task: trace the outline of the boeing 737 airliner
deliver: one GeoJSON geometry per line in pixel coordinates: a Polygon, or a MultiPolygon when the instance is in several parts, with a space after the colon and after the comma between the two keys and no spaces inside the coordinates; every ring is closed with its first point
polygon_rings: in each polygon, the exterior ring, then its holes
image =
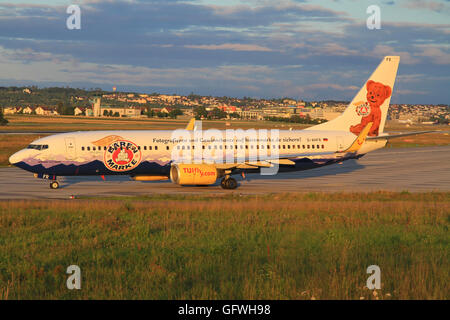
{"type": "MultiPolygon", "coordinates": [[[[198,129],[192,119],[186,130],[192,134],[192,139],[177,139],[177,134],[170,130],[110,131],[95,131],[73,132],[53,135],[33,141],[27,148],[12,155],[9,159],[10,163],[18,167],[31,172],[37,177],[51,180],[50,187],[56,190],[59,186],[56,176],[111,175],[129,175],[133,180],[144,181],[169,180],[180,185],[212,185],[221,177],[221,186],[225,189],[235,189],[238,184],[232,176],[238,174],[253,173],[276,167],[278,171],[293,171],[309,169],[344,161],[350,159],[357,159],[369,152],[384,147],[389,138],[401,136],[383,134],[386,119],[400,58],[396,56],[386,56],[342,114],[334,120],[302,130],[272,130],[264,137],[260,134],[252,139],[252,132],[244,132],[244,137],[237,131],[230,137],[230,132],[215,130],[215,138],[211,138],[211,134],[198,129]],[[188,153],[188,157],[173,157],[177,151],[188,153]],[[192,161],[195,152],[200,154],[200,161],[192,161]],[[216,135],[224,135],[219,140],[216,135]]],[[[417,132],[403,135],[423,133],[417,132]]]]}

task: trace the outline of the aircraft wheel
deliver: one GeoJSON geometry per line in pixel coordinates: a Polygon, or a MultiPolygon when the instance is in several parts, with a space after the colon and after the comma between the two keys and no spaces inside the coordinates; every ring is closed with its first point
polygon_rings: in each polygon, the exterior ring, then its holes
{"type": "Polygon", "coordinates": [[[50,188],[53,189],[58,189],[59,187],[59,183],[56,181],[52,181],[50,184],[50,188]]]}
{"type": "Polygon", "coordinates": [[[236,189],[238,185],[236,180],[233,178],[226,178],[222,179],[221,184],[222,188],[227,189],[236,189]]]}
{"type": "Polygon", "coordinates": [[[226,189],[225,182],[226,182],[226,178],[223,178],[221,181],[221,187],[224,189],[226,189]]]}

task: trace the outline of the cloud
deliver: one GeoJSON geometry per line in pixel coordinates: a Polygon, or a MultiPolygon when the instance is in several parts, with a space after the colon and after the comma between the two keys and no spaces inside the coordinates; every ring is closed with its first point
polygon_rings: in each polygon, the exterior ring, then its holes
{"type": "Polygon", "coordinates": [[[265,47],[257,45],[244,44],[240,44],[224,43],[226,44],[214,45],[185,45],[186,48],[190,48],[208,50],[222,50],[243,51],[259,51],[268,52],[273,51],[272,49],[265,47]]]}
{"type": "MultiPolygon", "coordinates": [[[[31,79],[45,83],[92,83],[99,86],[117,84],[122,87],[179,92],[191,91],[222,95],[248,95],[248,91],[267,97],[293,96],[314,99],[350,99],[354,88],[362,85],[384,55],[401,55],[400,75],[405,79],[402,89],[413,92],[426,91],[437,101],[449,101],[448,76],[445,71],[449,61],[448,37],[450,30],[449,24],[421,24],[414,22],[383,22],[381,30],[367,30],[364,19],[358,21],[349,13],[314,4],[289,1],[240,1],[219,5],[217,1],[79,0],[82,11],[82,30],[67,31],[65,6],[0,3],[0,61],[1,65],[0,82],[31,79]]],[[[412,94],[401,99],[427,99],[426,95],[412,94]]],[[[388,10],[399,10],[396,2],[388,10]]],[[[401,13],[414,9],[402,8],[401,13]]]]}
{"type": "Polygon", "coordinates": [[[450,47],[448,46],[443,47],[445,46],[439,47],[441,46],[419,45],[414,45],[422,50],[421,51],[421,52],[416,53],[417,56],[422,56],[428,58],[433,63],[441,65],[450,65],[450,55],[449,51],[450,47]],[[444,52],[445,49],[448,52],[444,52]]]}
{"type": "Polygon", "coordinates": [[[449,11],[449,7],[446,3],[429,0],[409,0],[402,5],[406,8],[421,10],[429,10],[433,11],[438,12],[446,11],[447,13],[449,11]]]}
{"type": "Polygon", "coordinates": [[[400,95],[408,95],[406,96],[415,95],[426,95],[430,93],[431,92],[426,91],[412,90],[404,89],[406,90],[397,90],[396,89],[395,94],[400,95]]]}
{"type": "Polygon", "coordinates": [[[370,55],[374,57],[380,57],[388,55],[400,56],[400,60],[402,64],[409,64],[413,65],[419,63],[420,59],[413,57],[410,52],[406,51],[398,51],[394,48],[390,46],[386,45],[376,45],[373,49],[370,55]]]}

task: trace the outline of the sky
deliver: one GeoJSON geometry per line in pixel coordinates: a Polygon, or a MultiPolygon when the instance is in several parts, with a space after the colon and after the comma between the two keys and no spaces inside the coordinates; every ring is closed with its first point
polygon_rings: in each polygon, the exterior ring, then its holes
{"type": "Polygon", "coordinates": [[[450,0],[370,0],[300,1],[286,0],[100,0],[0,0],[0,86],[17,86],[36,85],[40,87],[65,86],[111,90],[114,85],[119,91],[154,92],[186,95],[192,92],[201,95],[266,98],[288,97],[306,100],[351,100],[385,55],[400,55],[401,59],[391,103],[417,103],[450,104],[450,0]],[[69,16],[66,11],[70,4],[78,4],[81,11],[81,30],[69,30],[65,24],[69,16]],[[381,29],[368,29],[366,23],[369,16],[367,9],[371,4],[380,7],[381,29]]]}

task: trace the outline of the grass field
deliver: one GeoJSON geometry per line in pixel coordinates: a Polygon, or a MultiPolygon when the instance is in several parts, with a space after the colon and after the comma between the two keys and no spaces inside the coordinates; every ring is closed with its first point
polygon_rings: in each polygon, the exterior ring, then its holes
{"type": "Polygon", "coordinates": [[[449,253],[450,193],[378,193],[318,193],[252,196],[227,195],[222,197],[157,195],[152,197],[45,201],[0,201],[0,297],[6,299],[302,299],[449,299],[449,253]],[[73,263],[81,267],[83,289],[71,291],[66,288],[66,268],[73,263]],[[374,264],[380,266],[382,287],[376,294],[366,288],[366,267],[374,264]]]}

